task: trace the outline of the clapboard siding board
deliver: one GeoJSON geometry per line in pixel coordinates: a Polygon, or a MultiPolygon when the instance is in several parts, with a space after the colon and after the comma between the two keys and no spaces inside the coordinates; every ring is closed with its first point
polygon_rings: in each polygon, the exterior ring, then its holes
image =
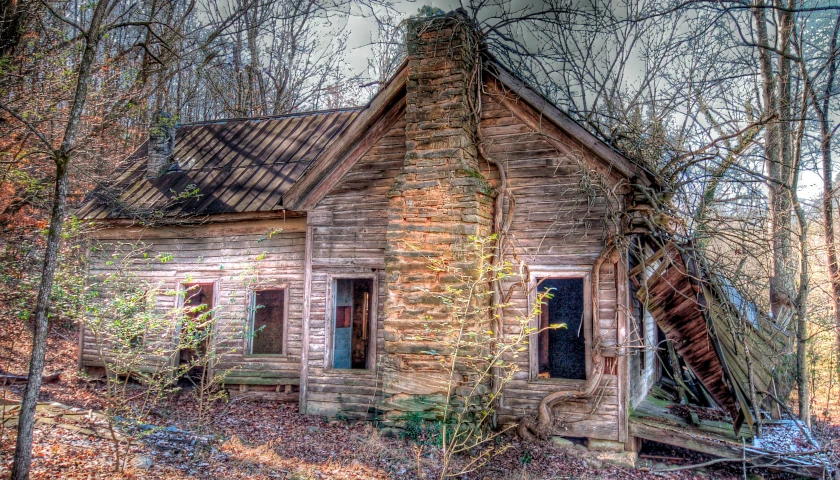
{"type": "Polygon", "coordinates": [[[371,418],[373,410],[382,397],[376,370],[364,371],[350,371],[333,369],[326,365],[327,298],[331,276],[348,276],[376,273],[378,281],[376,361],[384,350],[384,306],[386,298],[385,271],[386,230],[389,204],[387,194],[404,160],[405,154],[405,121],[400,119],[314,208],[307,218],[312,231],[311,297],[310,304],[307,387],[306,392],[306,411],[311,414],[328,415],[340,414],[349,418],[371,418]]]}
{"type": "MultiPolygon", "coordinates": [[[[147,282],[163,290],[177,290],[180,284],[190,281],[217,282],[217,296],[214,303],[218,309],[216,328],[220,346],[221,359],[217,367],[218,371],[232,370],[232,384],[258,382],[273,376],[279,385],[284,380],[299,379],[302,337],[303,285],[305,233],[293,231],[276,233],[267,237],[268,230],[262,234],[219,236],[186,239],[179,237],[168,238],[159,232],[149,239],[102,240],[91,254],[89,274],[91,283],[118,270],[115,264],[108,264],[115,249],[128,250],[131,244],[141,245],[148,258],[139,258],[134,262],[132,273],[138,281],[147,282]],[[282,285],[287,288],[288,302],[285,335],[286,352],[279,356],[253,356],[245,354],[246,341],[243,334],[248,325],[250,288],[269,288],[282,285]],[[172,255],[171,259],[164,262],[158,260],[158,255],[172,255]],[[264,376],[267,371],[273,375],[264,376]]],[[[101,365],[95,339],[89,328],[84,328],[82,334],[81,367],[101,365]]],[[[158,295],[155,304],[160,312],[177,307],[176,296],[158,295]]],[[[232,230],[248,228],[248,222],[241,222],[232,230]]]]}
{"type": "MultiPolygon", "coordinates": [[[[511,240],[506,259],[516,265],[521,259],[533,270],[546,271],[568,269],[589,272],[604,249],[607,235],[604,219],[607,215],[607,204],[602,197],[591,201],[581,187],[582,167],[592,161],[584,152],[571,148],[575,143],[568,138],[569,150],[561,152],[529,127],[497,99],[501,93],[490,85],[482,99],[482,136],[487,154],[506,168],[508,190],[515,196],[515,211],[511,213],[505,204],[505,215],[513,216],[508,236],[511,240]],[[510,250],[516,249],[516,259],[510,250]]],[[[596,399],[578,400],[562,403],[555,407],[556,417],[567,425],[553,433],[560,435],[618,440],[619,398],[616,378],[612,377],[596,399]]],[[[582,381],[565,381],[557,379],[528,380],[529,359],[521,355],[517,362],[521,370],[515,380],[506,385],[498,418],[502,424],[515,422],[524,415],[534,415],[542,398],[552,392],[580,386],[582,381]]],[[[593,334],[601,336],[603,346],[615,345],[617,341],[618,316],[615,265],[604,261],[599,272],[597,312],[593,312],[593,334]]],[[[516,317],[529,309],[527,294],[519,289],[511,298],[511,305],[505,309],[505,333],[512,333],[521,329],[516,317]]],[[[512,278],[507,286],[521,279],[512,278]]]]}

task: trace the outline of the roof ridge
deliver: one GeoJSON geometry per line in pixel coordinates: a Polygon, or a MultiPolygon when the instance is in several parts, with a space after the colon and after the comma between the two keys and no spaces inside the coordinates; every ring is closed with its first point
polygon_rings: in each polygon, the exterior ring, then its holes
{"type": "Polygon", "coordinates": [[[356,106],[352,107],[346,107],[331,109],[305,111],[292,113],[273,115],[250,117],[242,117],[224,118],[179,124],[178,127],[196,126],[200,125],[219,124],[233,122],[256,121],[261,121],[277,119],[301,117],[358,111],[364,109],[366,106],[356,106]]]}

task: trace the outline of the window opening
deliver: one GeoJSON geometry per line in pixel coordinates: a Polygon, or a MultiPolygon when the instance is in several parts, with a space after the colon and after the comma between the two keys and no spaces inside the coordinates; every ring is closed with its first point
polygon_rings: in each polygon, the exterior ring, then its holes
{"type": "MultiPolygon", "coordinates": [[[[205,355],[207,351],[208,337],[210,333],[207,326],[210,322],[214,306],[213,289],[213,284],[184,284],[183,310],[185,318],[181,328],[181,341],[185,348],[181,348],[179,352],[179,362],[181,366],[188,366],[200,356],[205,355]]],[[[199,378],[203,372],[200,367],[194,366],[188,372],[190,377],[199,378]]]]}
{"type": "Polygon", "coordinates": [[[284,340],[285,302],[285,289],[267,289],[253,292],[253,304],[252,325],[251,354],[273,354],[277,355],[283,354],[284,340]]]}
{"type": "Polygon", "coordinates": [[[550,291],[552,298],[546,300],[542,308],[539,321],[538,350],[538,378],[586,379],[586,350],[584,326],[584,282],[582,278],[561,279],[547,278],[539,283],[540,292],[550,291]],[[557,324],[565,324],[566,328],[548,328],[557,324]]]}
{"type": "Polygon", "coordinates": [[[369,350],[369,327],[371,315],[371,299],[373,287],[373,279],[339,279],[335,280],[334,309],[333,367],[337,369],[367,369],[369,350]]]}

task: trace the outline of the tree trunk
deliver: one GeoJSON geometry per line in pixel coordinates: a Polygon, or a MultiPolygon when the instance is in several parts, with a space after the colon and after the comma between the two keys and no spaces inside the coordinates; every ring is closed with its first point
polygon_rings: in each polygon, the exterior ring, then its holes
{"type": "Polygon", "coordinates": [[[257,43],[257,38],[259,34],[260,20],[259,11],[260,5],[252,5],[243,17],[246,23],[246,28],[247,40],[250,58],[250,64],[248,68],[250,103],[250,115],[269,115],[266,99],[265,90],[260,60],[259,49],[257,43]]]}
{"type": "MultiPolygon", "coordinates": [[[[794,190],[795,211],[799,226],[800,268],[799,289],[796,300],[797,336],[796,373],[798,389],[798,397],[799,417],[810,428],[810,402],[811,394],[810,390],[807,357],[808,324],[807,315],[807,305],[810,283],[807,229],[808,225],[806,216],[798,197],[794,190]]],[[[797,180],[794,185],[799,185],[797,180]]]]}
{"type": "MultiPolygon", "coordinates": [[[[832,165],[831,147],[833,135],[829,117],[830,100],[836,75],[837,62],[836,55],[838,39],[840,32],[840,16],[836,21],[829,48],[830,53],[827,68],[828,77],[822,95],[819,99],[812,80],[808,75],[803,62],[800,66],[801,76],[804,80],[805,88],[809,100],[816,114],[820,127],[820,143],[822,166],[823,188],[822,208],[824,225],[824,239],[826,250],[827,269],[829,274],[834,321],[837,332],[836,343],[836,350],[840,353],[840,273],[838,269],[838,255],[835,235],[833,170],[832,165]]],[[[807,338],[807,329],[804,334],[800,332],[800,342],[807,338]]],[[[800,398],[800,416],[803,416],[803,406],[800,398]]],[[[808,417],[802,420],[809,424],[810,415],[808,411],[808,417]]],[[[834,371],[830,376],[833,380],[834,371]]],[[[810,403],[805,408],[810,409],[810,403]]]]}
{"type": "Polygon", "coordinates": [[[779,116],[776,134],[776,164],[771,166],[769,176],[773,180],[769,186],[772,239],[772,261],[773,269],[770,286],[770,294],[771,308],[775,317],[783,307],[793,308],[792,300],[795,296],[795,277],[798,267],[793,249],[792,214],[792,201],[790,187],[792,180],[793,152],[791,130],[792,117],[791,112],[791,60],[785,55],[789,50],[793,22],[792,13],[782,10],[781,0],[776,0],[776,5],[779,9],[780,20],[777,35],[782,53],[778,55],[778,75],[775,80],[776,94],[776,106],[779,116]]]}
{"type": "Polygon", "coordinates": [[[823,209],[825,229],[825,242],[828,268],[834,312],[834,321],[837,334],[836,341],[836,350],[840,355],[840,271],[838,271],[838,255],[834,227],[834,192],[831,147],[833,136],[832,128],[829,122],[829,111],[831,95],[835,78],[837,65],[836,56],[838,34],[840,34],[840,17],[838,17],[830,44],[830,56],[828,72],[829,75],[821,105],[815,91],[811,88],[812,102],[817,113],[821,132],[821,140],[820,145],[822,157],[823,181],[823,209]]]}
{"type": "Polygon", "coordinates": [[[35,328],[32,353],[28,375],[29,379],[22,400],[12,474],[12,480],[28,480],[31,464],[31,451],[33,436],[35,410],[41,385],[41,378],[44,367],[48,324],[48,314],[58,252],[60,244],[66,203],[68,183],[68,170],[71,153],[74,149],[80,126],[93,66],[101,35],[101,28],[111,0],[100,0],[94,10],[87,33],[85,47],[78,70],[76,88],[60,149],[52,154],[56,165],[56,177],[53,204],[39,291],[35,312],[35,328]]]}
{"type": "MultiPolygon", "coordinates": [[[[792,307],[793,280],[795,268],[791,269],[792,246],[791,235],[791,202],[789,188],[791,159],[790,138],[790,128],[784,124],[790,121],[790,64],[780,60],[780,73],[778,81],[774,74],[765,11],[764,0],[756,0],[753,12],[756,23],[756,30],[765,114],[767,118],[778,115],[778,121],[767,124],[765,151],[768,186],[768,198],[771,235],[771,258],[772,270],[770,278],[770,302],[774,318],[784,306],[792,307]]],[[[780,26],[780,35],[785,39],[784,29],[780,26]]]]}
{"type": "Polygon", "coordinates": [[[20,413],[12,476],[13,480],[24,480],[28,478],[31,464],[31,447],[33,439],[34,419],[35,410],[42,381],[42,375],[44,368],[48,326],[48,312],[61,236],[66,201],[68,180],[66,161],[62,165],[57,163],[55,191],[44,262],[35,313],[35,326],[32,353],[29,368],[28,381],[23,394],[20,413]]]}

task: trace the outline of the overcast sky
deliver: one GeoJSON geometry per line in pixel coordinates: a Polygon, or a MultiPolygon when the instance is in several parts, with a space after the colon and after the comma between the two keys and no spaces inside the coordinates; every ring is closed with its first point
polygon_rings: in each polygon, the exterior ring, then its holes
{"type": "MultiPolygon", "coordinates": [[[[344,19],[344,25],[336,25],[340,29],[349,33],[348,46],[350,50],[348,61],[354,73],[362,73],[366,70],[368,58],[372,55],[370,45],[371,39],[375,37],[377,30],[376,21],[365,11],[361,11],[355,6],[351,15],[344,19]]],[[[416,14],[423,5],[427,5],[439,8],[446,12],[453,10],[460,5],[458,1],[427,0],[413,1],[401,0],[394,3],[394,6],[403,18],[416,14]]]]}

